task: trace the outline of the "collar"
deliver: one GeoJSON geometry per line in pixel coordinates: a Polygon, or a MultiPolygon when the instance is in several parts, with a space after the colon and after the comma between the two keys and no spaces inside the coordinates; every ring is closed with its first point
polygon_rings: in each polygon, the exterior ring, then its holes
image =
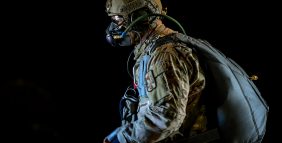
{"type": "Polygon", "coordinates": [[[178,32],[171,30],[173,29],[168,28],[163,24],[161,20],[157,19],[152,25],[155,25],[151,27],[146,33],[145,31],[144,37],[143,35],[139,43],[139,44],[136,45],[134,51],[134,60],[137,60],[138,58],[146,53],[148,53],[147,52],[151,46],[148,46],[151,44],[160,37],[162,37],[169,34],[173,33],[177,33],[178,32]]]}

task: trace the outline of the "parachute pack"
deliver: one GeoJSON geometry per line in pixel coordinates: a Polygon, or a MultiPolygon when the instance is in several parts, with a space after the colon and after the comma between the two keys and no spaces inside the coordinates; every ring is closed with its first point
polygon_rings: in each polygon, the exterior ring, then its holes
{"type": "Polygon", "coordinates": [[[162,44],[173,41],[179,41],[185,43],[197,52],[201,66],[204,66],[204,70],[206,73],[207,83],[207,87],[202,98],[207,98],[206,101],[207,106],[207,110],[212,110],[209,108],[215,108],[214,113],[216,125],[221,139],[225,142],[240,142],[257,143],[261,142],[265,134],[267,118],[268,117],[269,107],[257,87],[250,78],[243,68],[234,61],[225,55],[206,41],[200,39],[196,39],[180,33],[176,33],[161,38],[157,40],[156,44],[152,50],[162,44]]]}

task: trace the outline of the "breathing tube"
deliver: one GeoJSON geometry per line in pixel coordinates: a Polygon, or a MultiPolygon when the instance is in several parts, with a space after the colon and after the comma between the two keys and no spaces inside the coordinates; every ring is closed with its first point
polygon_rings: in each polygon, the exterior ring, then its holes
{"type": "Polygon", "coordinates": [[[125,36],[128,30],[129,32],[130,28],[138,22],[145,19],[146,18],[153,16],[157,16],[166,18],[171,21],[177,24],[177,26],[179,26],[184,35],[185,34],[186,36],[186,33],[184,29],[178,21],[171,17],[167,15],[160,14],[156,14],[152,13],[154,14],[149,14],[138,17],[137,19],[130,23],[130,25],[122,32],[121,37],[125,37],[125,36]]]}

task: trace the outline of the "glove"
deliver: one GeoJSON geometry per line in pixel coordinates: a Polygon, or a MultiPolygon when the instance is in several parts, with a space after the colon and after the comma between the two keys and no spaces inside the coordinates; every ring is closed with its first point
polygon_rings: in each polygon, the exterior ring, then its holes
{"type": "Polygon", "coordinates": [[[119,128],[118,128],[115,130],[109,135],[104,139],[103,143],[120,143],[117,137],[117,132],[119,128]]]}

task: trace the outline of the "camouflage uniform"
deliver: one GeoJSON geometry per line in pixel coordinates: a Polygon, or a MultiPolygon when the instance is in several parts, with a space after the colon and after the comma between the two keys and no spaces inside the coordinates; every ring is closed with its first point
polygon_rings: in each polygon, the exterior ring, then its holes
{"type": "MultiPolygon", "coordinates": [[[[157,39],[169,34],[176,33],[176,31],[166,28],[158,18],[152,18],[149,27],[140,33],[139,38],[143,37],[135,47],[134,51],[136,63],[133,68],[134,80],[138,90],[138,99],[131,100],[130,97],[125,97],[125,102],[125,106],[121,108],[122,118],[122,126],[116,129],[113,134],[110,134],[106,139],[111,139],[113,135],[116,141],[116,134],[119,142],[124,143],[135,142],[142,143],[165,142],[175,142],[176,139],[183,136],[189,136],[196,131],[205,131],[205,117],[201,115],[200,108],[197,103],[198,103],[201,93],[205,85],[205,79],[199,65],[196,55],[185,45],[181,43],[167,43],[151,51],[157,39]]],[[[123,26],[127,26],[131,21],[130,13],[145,7],[152,13],[159,14],[165,14],[160,0],[107,0],[106,5],[106,11],[110,17],[121,16],[117,21],[121,21],[122,25],[118,22],[115,25],[117,29],[123,26]]],[[[110,35],[113,27],[108,27],[107,39],[111,44],[116,39],[121,36],[110,35]]]]}
{"type": "Polygon", "coordinates": [[[106,30],[106,40],[113,46],[135,46],[135,59],[136,63],[133,68],[134,82],[138,90],[138,95],[136,90],[129,88],[122,98],[120,108],[122,119],[122,125],[104,139],[104,143],[130,143],[134,142],[141,143],[177,143],[218,141],[217,139],[227,142],[261,142],[265,132],[266,116],[268,111],[268,107],[260,96],[260,94],[252,82],[248,80],[248,75],[233,61],[216,50],[210,45],[204,41],[200,40],[195,40],[187,35],[173,34],[175,38],[169,37],[158,40],[159,38],[176,32],[164,26],[159,18],[166,14],[166,9],[162,8],[161,0],[107,0],[106,5],[106,13],[111,17],[112,21],[106,30]],[[206,61],[209,68],[206,74],[209,74],[217,80],[221,80],[225,77],[229,82],[211,82],[210,86],[205,87],[205,77],[199,65],[198,58],[191,49],[185,43],[194,45],[206,61]],[[207,131],[207,120],[205,115],[214,112],[212,108],[216,108],[217,112],[217,117],[211,117],[209,121],[209,129],[215,121],[223,138],[219,137],[217,128],[207,131]],[[216,104],[205,104],[205,100],[214,99],[211,103],[217,102],[220,98],[226,98],[219,108],[216,104]],[[204,88],[211,91],[207,94],[212,98],[200,100],[204,88]],[[204,105],[211,107],[206,113],[204,105]],[[214,88],[216,90],[213,97],[210,96],[214,88]],[[204,133],[198,136],[193,135],[204,132],[204,133]],[[178,37],[178,41],[171,41],[178,37]],[[234,113],[238,114],[239,116],[234,116],[234,113]],[[242,86],[246,84],[246,88],[242,86]]]}
{"type": "MultiPolygon", "coordinates": [[[[137,119],[134,121],[123,122],[122,126],[118,128],[117,134],[119,141],[123,143],[132,142],[144,143],[159,142],[168,142],[179,136],[186,136],[189,131],[184,129],[191,128],[191,123],[193,116],[198,116],[199,114],[195,115],[199,109],[197,105],[201,92],[205,85],[205,79],[201,70],[196,56],[191,49],[180,43],[168,43],[156,48],[155,50],[151,51],[150,50],[156,39],[176,31],[166,28],[159,20],[154,31],[148,34],[145,41],[141,42],[136,46],[134,51],[136,63],[133,68],[134,76],[134,80],[137,85],[139,93],[139,102],[137,112],[137,119]],[[148,55],[147,64],[144,65],[144,57],[148,55]]],[[[201,116],[193,126],[193,130],[205,131],[205,121],[201,116]]]]}

